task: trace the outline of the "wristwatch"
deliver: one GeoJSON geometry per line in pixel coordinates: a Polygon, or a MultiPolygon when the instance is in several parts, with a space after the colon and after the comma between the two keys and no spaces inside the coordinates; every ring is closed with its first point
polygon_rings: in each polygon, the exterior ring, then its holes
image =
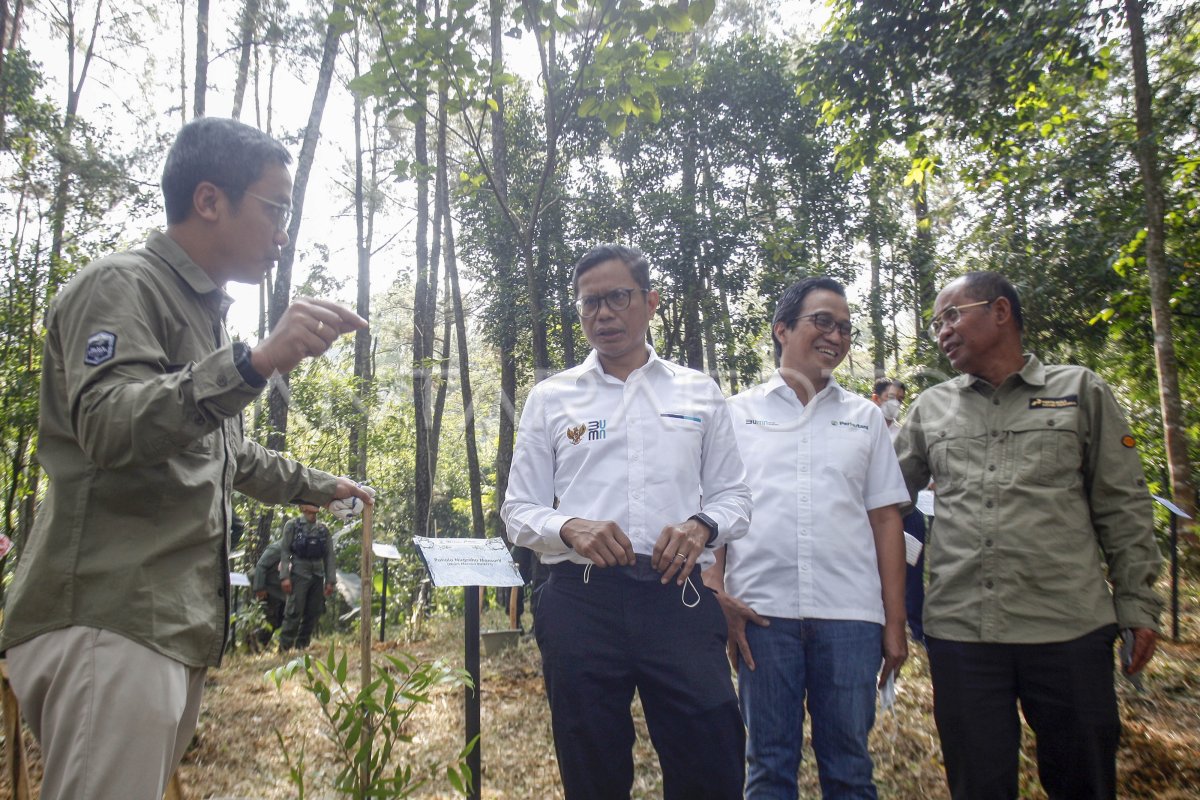
{"type": "Polygon", "coordinates": [[[719,529],[717,523],[709,516],[701,511],[693,515],[688,519],[694,519],[706,526],[709,530],[709,535],[704,547],[711,547],[717,538],[719,529]]]}
{"type": "Polygon", "coordinates": [[[252,387],[258,389],[266,385],[267,380],[256,371],[251,362],[251,348],[243,342],[237,341],[232,344],[234,364],[245,382],[252,387]]]}

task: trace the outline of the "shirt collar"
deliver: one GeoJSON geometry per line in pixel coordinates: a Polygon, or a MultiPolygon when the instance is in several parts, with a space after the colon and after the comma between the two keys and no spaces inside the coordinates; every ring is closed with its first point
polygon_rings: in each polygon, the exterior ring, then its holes
{"type": "MultiPolygon", "coordinates": [[[[1025,363],[1021,370],[1016,373],[1017,377],[1027,385],[1040,387],[1046,385],[1045,367],[1034,353],[1024,353],[1025,363]]],[[[974,387],[976,383],[984,382],[982,378],[974,375],[966,374],[958,377],[957,379],[960,390],[966,390],[974,387]]]]}
{"type": "Polygon", "coordinates": [[[147,241],[146,248],[157,256],[181,277],[194,292],[216,308],[223,318],[234,299],[214,282],[208,274],[198,265],[193,260],[179,244],[164,232],[157,230],[151,233],[147,241]]]}
{"type": "MultiPolygon", "coordinates": [[[[647,344],[645,346],[648,358],[647,363],[632,372],[631,376],[640,372],[648,373],[656,369],[662,369],[674,377],[675,371],[670,363],[658,357],[654,348],[647,344]]],[[[601,379],[605,379],[607,375],[600,361],[598,352],[593,349],[579,367],[578,381],[587,375],[594,374],[601,379]]]]}
{"type": "MultiPolygon", "coordinates": [[[[846,392],[831,374],[825,387],[817,393],[810,399],[810,403],[818,401],[827,396],[835,397],[838,402],[843,401],[846,392]]],[[[784,389],[795,399],[795,394],[782,375],[780,369],[776,368],[769,379],[763,385],[765,393],[770,394],[784,389]]]]}

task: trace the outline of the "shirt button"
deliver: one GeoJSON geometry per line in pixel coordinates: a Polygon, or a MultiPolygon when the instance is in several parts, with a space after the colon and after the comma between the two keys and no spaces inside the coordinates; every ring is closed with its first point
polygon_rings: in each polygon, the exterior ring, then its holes
{"type": "Polygon", "coordinates": [[[801,529],[800,531],[800,535],[803,536],[808,536],[808,532],[807,529],[801,529]]]}
{"type": "Polygon", "coordinates": [[[995,437],[999,435],[999,431],[997,430],[992,430],[991,432],[991,436],[995,437]]]}
{"type": "Polygon", "coordinates": [[[1056,424],[1055,420],[1051,419],[1052,420],[1048,420],[1047,424],[1052,427],[1056,424]]]}
{"type": "Polygon", "coordinates": [[[223,387],[227,385],[228,381],[227,377],[225,375],[221,375],[217,377],[217,382],[219,386],[223,387]]]}
{"type": "Polygon", "coordinates": [[[988,548],[993,546],[993,540],[989,538],[985,540],[985,544],[988,548]]]}
{"type": "Polygon", "coordinates": [[[988,508],[992,508],[993,506],[993,502],[992,500],[988,500],[984,505],[988,508]]]}
{"type": "Polygon", "coordinates": [[[985,586],[988,590],[993,588],[993,582],[992,580],[989,580],[985,581],[985,586]]]}
{"type": "Polygon", "coordinates": [[[998,405],[1001,403],[1000,402],[999,398],[993,398],[993,405],[998,405]]]}
{"type": "Polygon", "coordinates": [[[988,470],[991,471],[995,471],[996,467],[994,464],[993,465],[989,465],[988,470]]]}

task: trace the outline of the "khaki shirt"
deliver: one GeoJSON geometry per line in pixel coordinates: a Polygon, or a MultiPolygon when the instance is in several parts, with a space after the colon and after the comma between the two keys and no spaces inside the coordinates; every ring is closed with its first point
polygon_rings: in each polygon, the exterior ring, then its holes
{"type": "Polygon", "coordinates": [[[930,574],[924,611],[925,631],[933,637],[967,642],[1040,643],[1071,640],[1110,623],[1157,630],[1161,602],[1153,588],[1161,560],[1154,537],[1151,502],[1129,427],[1107,384],[1093,372],[1077,366],[1043,366],[1037,358],[1027,354],[1025,367],[996,387],[967,374],[926,390],[914,404],[895,444],[910,495],[936,481],[936,514],[926,548],[930,574]]]}
{"type": "Polygon", "coordinates": [[[267,503],[306,501],[323,504],[331,500],[337,480],[329,474],[306,468],[243,438],[241,412],[262,390],[246,383],[236,366],[222,320],[231,300],[166,234],[154,233],[144,249],[109,256],[85,267],[55,298],[47,315],[41,391],[38,458],[50,479],[46,497],[20,557],[8,598],[1,649],[66,626],[90,626],[113,631],[192,667],[219,664],[228,624],[228,538],[233,488],[267,503]]]}

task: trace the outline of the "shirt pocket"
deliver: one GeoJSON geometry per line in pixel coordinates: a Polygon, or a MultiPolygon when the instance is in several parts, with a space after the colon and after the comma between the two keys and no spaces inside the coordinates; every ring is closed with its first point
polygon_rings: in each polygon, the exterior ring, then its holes
{"type": "Polygon", "coordinates": [[[956,482],[971,481],[973,472],[972,457],[982,458],[982,454],[986,447],[986,432],[982,429],[977,429],[961,421],[946,428],[930,434],[928,448],[931,477],[940,489],[949,488],[956,482]]]}
{"type": "Polygon", "coordinates": [[[1063,487],[1071,487],[1081,480],[1082,451],[1075,415],[1038,412],[1039,416],[1031,416],[1013,425],[1010,432],[1013,437],[1013,480],[1017,484],[1063,487]]]}
{"type": "Polygon", "coordinates": [[[694,470],[699,467],[703,434],[703,418],[689,412],[665,412],[659,415],[655,431],[657,440],[648,444],[653,448],[658,449],[663,460],[676,466],[691,466],[694,470]]]}

